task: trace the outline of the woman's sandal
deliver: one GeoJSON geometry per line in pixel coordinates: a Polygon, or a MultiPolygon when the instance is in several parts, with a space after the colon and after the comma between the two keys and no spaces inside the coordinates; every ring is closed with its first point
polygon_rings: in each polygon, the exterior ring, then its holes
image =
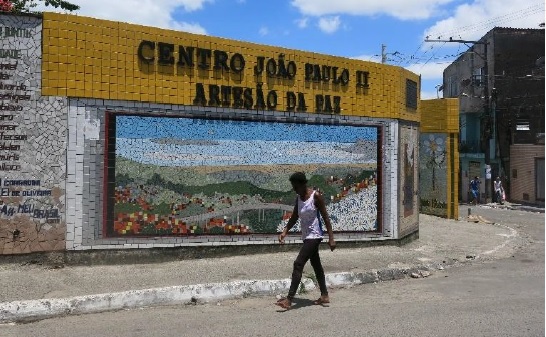
{"type": "Polygon", "coordinates": [[[285,298],[281,298],[274,304],[278,306],[286,310],[289,310],[291,307],[291,301],[289,299],[285,298]]]}
{"type": "Polygon", "coordinates": [[[329,299],[325,299],[322,297],[320,297],[320,298],[312,302],[316,305],[320,305],[329,304],[330,302],[330,300],[329,299]]]}

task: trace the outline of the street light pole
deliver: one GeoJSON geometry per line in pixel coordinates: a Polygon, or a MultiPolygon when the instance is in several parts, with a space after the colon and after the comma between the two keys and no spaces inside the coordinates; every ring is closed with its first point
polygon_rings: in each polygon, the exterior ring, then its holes
{"type": "Polygon", "coordinates": [[[484,97],[485,97],[483,118],[484,122],[485,153],[484,159],[485,163],[486,170],[485,179],[485,198],[487,203],[491,201],[492,184],[491,183],[492,178],[491,173],[491,157],[490,153],[491,151],[490,147],[492,131],[491,128],[490,100],[489,93],[489,80],[488,57],[488,42],[483,43],[484,47],[484,97]]]}

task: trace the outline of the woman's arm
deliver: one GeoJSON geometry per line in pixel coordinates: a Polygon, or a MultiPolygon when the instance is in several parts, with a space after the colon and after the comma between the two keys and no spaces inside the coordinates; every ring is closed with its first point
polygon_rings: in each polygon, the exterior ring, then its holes
{"type": "Polygon", "coordinates": [[[334,238],[333,232],[329,216],[326,209],[325,202],[323,196],[319,193],[315,193],[315,205],[319,211],[324,221],[329,238],[328,245],[329,245],[331,250],[333,251],[335,249],[336,245],[334,238]]]}
{"type": "Polygon", "coordinates": [[[297,204],[297,198],[296,200],[296,204],[294,205],[294,209],[290,218],[286,226],[283,231],[279,236],[279,241],[282,245],[284,242],[284,238],[286,237],[288,233],[293,227],[296,223],[299,217],[298,213],[297,204]]]}

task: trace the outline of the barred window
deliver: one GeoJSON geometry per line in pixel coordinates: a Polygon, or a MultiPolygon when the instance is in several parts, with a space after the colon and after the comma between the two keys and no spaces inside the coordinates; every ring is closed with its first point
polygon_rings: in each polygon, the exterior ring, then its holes
{"type": "Polygon", "coordinates": [[[406,107],[414,109],[417,109],[417,101],[418,97],[417,90],[417,83],[414,81],[407,79],[406,84],[406,107]]]}

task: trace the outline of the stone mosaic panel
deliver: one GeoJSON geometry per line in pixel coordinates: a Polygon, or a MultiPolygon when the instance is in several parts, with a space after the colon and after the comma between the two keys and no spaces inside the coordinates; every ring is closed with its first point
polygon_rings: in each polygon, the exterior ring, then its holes
{"type": "MultiPolygon", "coordinates": [[[[386,240],[398,237],[398,121],[385,119],[353,116],[333,116],[299,113],[268,111],[245,111],[226,108],[207,109],[198,107],[113,100],[89,99],[81,99],[71,98],[69,102],[68,124],[69,128],[67,158],[68,171],[66,184],[67,196],[67,249],[74,250],[127,248],[131,249],[186,246],[243,245],[277,244],[277,233],[265,234],[261,233],[242,235],[238,234],[164,235],[151,236],[137,235],[122,235],[108,236],[105,218],[105,208],[107,196],[105,192],[105,166],[115,168],[115,158],[108,158],[105,153],[116,153],[106,142],[108,135],[117,134],[106,125],[116,125],[108,121],[112,113],[123,115],[130,111],[132,115],[147,117],[162,117],[221,120],[243,120],[261,122],[298,123],[296,124],[351,125],[357,127],[378,127],[380,131],[378,146],[381,155],[378,159],[378,206],[379,231],[337,232],[336,241],[386,240]]],[[[296,243],[301,242],[298,235],[287,238],[286,243],[296,243]]],[[[116,184],[112,184],[113,191],[116,184]]],[[[115,177],[115,171],[111,176],[115,177]]]]}
{"type": "Polygon", "coordinates": [[[109,144],[108,148],[115,148],[115,153],[108,158],[109,175],[108,180],[116,183],[108,191],[107,236],[165,236],[271,234],[280,231],[290,216],[295,202],[295,196],[288,181],[289,175],[296,171],[305,171],[310,181],[309,185],[324,194],[334,231],[341,232],[374,231],[378,229],[378,143],[379,127],[290,123],[120,115],[108,116],[109,143],[115,141],[115,147],[109,144]]]}
{"type": "Polygon", "coordinates": [[[399,213],[399,237],[403,237],[418,228],[419,214],[417,193],[419,188],[419,160],[418,136],[419,134],[418,127],[414,125],[401,125],[399,129],[399,156],[399,174],[400,194],[398,198],[400,204],[399,213]]]}
{"type": "Polygon", "coordinates": [[[422,133],[420,136],[420,149],[419,153],[420,167],[420,207],[422,213],[446,217],[448,209],[447,200],[448,183],[447,172],[447,165],[446,161],[447,157],[447,134],[443,133],[422,133]]]}
{"type": "Polygon", "coordinates": [[[41,97],[41,38],[42,26],[41,19],[33,16],[22,16],[0,15],[0,254],[14,254],[41,251],[61,250],[65,248],[65,196],[66,150],[66,99],[55,97],[41,97]]]}

